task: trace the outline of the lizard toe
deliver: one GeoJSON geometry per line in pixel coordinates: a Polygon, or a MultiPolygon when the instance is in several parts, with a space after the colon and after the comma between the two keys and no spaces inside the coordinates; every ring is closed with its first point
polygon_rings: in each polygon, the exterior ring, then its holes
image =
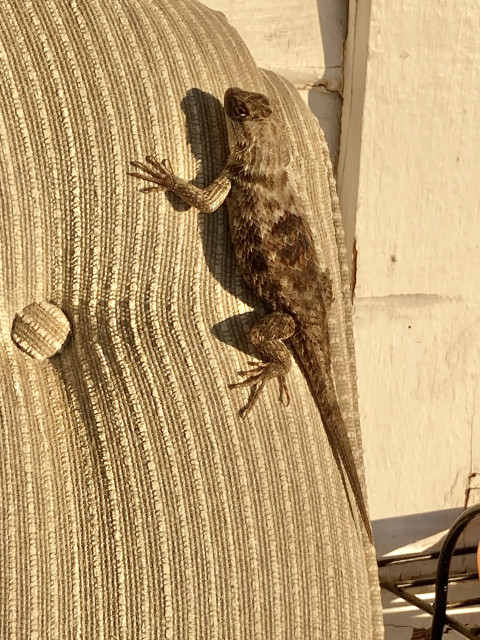
{"type": "Polygon", "coordinates": [[[242,387],[251,387],[250,396],[246,405],[239,412],[242,417],[246,416],[255,403],[268,380],[277,378],[279,383],[280,393],[279,399],[284,406],[288,406],[290,399],[286,385],[285,372],[285,364],[277,362],[267,362],[258,364],[253,368],[247,371],[239,371],[237,375],[248,376],[246,379],[236,383],[232,383],[228,385],[230,389],[242,387]]]}

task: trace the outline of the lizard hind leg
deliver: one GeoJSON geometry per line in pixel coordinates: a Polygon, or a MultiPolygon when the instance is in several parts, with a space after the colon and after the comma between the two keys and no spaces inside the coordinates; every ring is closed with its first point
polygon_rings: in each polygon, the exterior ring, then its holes
{"type": "Polygon", "coordinates": [[[284,342],[294,334],[296,327],[295,319],[287,313],[276,311],[261,318],[252,328],[249,335],[250,341],[257,349],[262,359],[261,363],[249,362],[253,367],[246,371],[239,371],[238,374],[246,378],[242,381],[228,385],[230,388],[245,387],[251,387],[250,396],[246,405],[240,411],[240,416],[245,417],[255,403],[268,380],[278,379],[280,395],[278,399],[287,406],[290,400],[286,384],[286,375],[290,369],[292,358],[290,352],[284,342]]]}

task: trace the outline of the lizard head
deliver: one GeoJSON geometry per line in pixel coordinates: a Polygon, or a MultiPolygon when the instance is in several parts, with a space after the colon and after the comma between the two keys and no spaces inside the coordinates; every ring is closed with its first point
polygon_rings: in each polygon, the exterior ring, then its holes
{"type": "Polygon", "coordinates": [[[242,148],[248,146],[254,141],[260,140],[265,132],[265,124],[271,120],[272,110],[268,98],[262,94],[243,90],[236,87],[231,87],[225,92],[224,101],[224,105],[229,145],[231,149],[235,142],[242,148]]]}
{"type": "Polygon", "coordinates": [[[224,103],[225,112],[228,119],[240,124],[246,122],[263,120],[272,114],[272,109],[268,99],[265,95],[258,93],[245,91],[236,87],[231,87],[225,92],[224,103]]]}

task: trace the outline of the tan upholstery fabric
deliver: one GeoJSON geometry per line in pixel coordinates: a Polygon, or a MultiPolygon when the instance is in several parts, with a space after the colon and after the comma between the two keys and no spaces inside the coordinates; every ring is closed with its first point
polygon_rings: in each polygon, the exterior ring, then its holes
{"type": "Polygon", "coordinates": [[[224,17],[191,0],[4,0],[0,5],[0,421],[0,637],[12,640],[195,640],[305,640],[382,638],[382,626],[374,552],[362,538],[358,516],[354,520],[316,408],[297,366],[289,376],[292,405],[283,408],[272,384],[246,422],[235,416],[246,394],[226,388],[246,362],[246,334],[252,321],[249,310],[258,304],[236,273],[224,209],[210,215],[189,211],[161,193],[140,194],[138,181],[127,177],[128,161],[151,153],[170,158],[177,173],[205,185],[219,172],[227,154],[221,99],[230,84],[263,91],[279,101],[291,138],[293,172],[310,210],[318,243],[333,277],[336,300],[332,317],[337,384],[361,468],[361,459],[348,285],[339,212],[326,145],[317,123],[291,87],[275,75],[261,73],[224,17]]]}

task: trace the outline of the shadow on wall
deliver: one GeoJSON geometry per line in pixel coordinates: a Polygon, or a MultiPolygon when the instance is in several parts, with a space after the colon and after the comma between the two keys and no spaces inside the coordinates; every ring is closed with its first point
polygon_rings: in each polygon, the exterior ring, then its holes
{"type": "Polygon", "coordinates": [[[340,139],[340,126],[342,111],[342,81],[343,49],[347,31],[348,15],[348,0],[339,0],[333,3],[329,0],[317,0],[317,10],[323,48],[323,53],[325,68],[323,76],[315,80],[315,85],[308,90],[307,103],[319,121],[327,142],[334,171],[336,178],[340,139]]]}
{"type": "Polygon", "coordinates": [[[389,518],[373,521],[373,527],[377,550],[377,558],[396,551],[400,554],[439,550],[447,531],[451,526],[456,518],[462,513],[462,507],[389,518]]]}
{"type": "Polygon", "coordinates": [[[318,120],[326,139],[330,154],[330,158],[334,172],[335,179],[337,176],[337,171],[340,141],[340,128],[343,102],[339,93],[335,92],[327,92],[321,87],[313,87],[308,90],[308,105],[318,120]]]}
{"type": "Polygon", "coordinates": [[[348,20],[348,0],[337,0],[335,3],[330,0],[317,0],[317,10],[321,33],[324,52],[325,68],[335,68],[342,64],[342,57],[343,47],[347,32],[348,20]],[[332,23],[336,27],[332,30],[332,23]]]}

